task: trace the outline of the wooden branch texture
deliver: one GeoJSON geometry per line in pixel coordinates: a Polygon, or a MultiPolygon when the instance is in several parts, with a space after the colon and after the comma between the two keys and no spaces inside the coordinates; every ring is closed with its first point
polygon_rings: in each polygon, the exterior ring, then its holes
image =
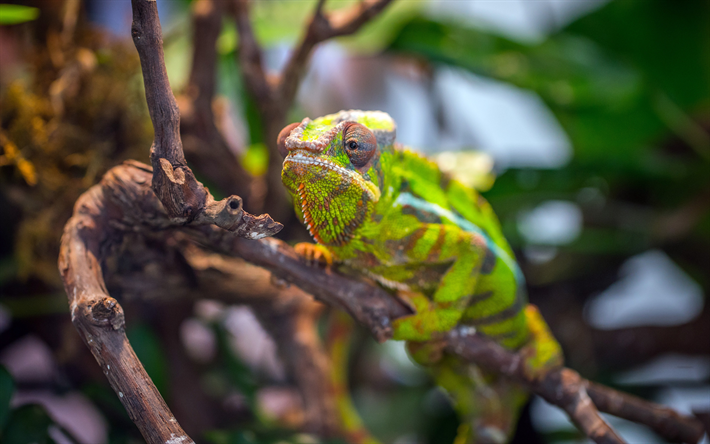
{"type": "Polygon", "coordinates": [[[154,0],[132,0],[133,17],[132,37],[140,58],[148,106],[155,133],[153,145],[151,149],[151,163],[153,167],[153,190],[160,200],[170,217],[180,223],[213,224],[230,231],[240,236],[256,239],[274,234],[282,228],[281,224],[275,222],[267,215],[256,217],[243,210],[241,197],[234,195],[217,202],[208,191],[196,178],[186,163],[179,131],[180,117],[178,106],[170,87],[164,60],[161,29],[158,15],[157,4],[154,0]]]}
{"type": "MultiPolygon", "coordinates": [[[[123,319],[120,305],[105,292],[100,266],[101,260],[124,231],[149,233],[167,229],[180,230],[192,237],[204,247],[229,256],[239,257],[269,270],[284,281],[293,283],[325,302],[344,308],[380,341],[391,338],[391,320],[409,313],[408,309],[392,295],[375,285],[343,275],[335,271],[316,268],[302,260],[283,242],[269,238],[256,241],[236,238],[230,233],[213,226],[182,226],[170,218],[151,190],[151,169],[136,162],[128,162],[109,171],[100,184],[87,191],[77,203],[74,215],[67,225],[62,242],[60,267],[72,309],[73,321],[101,365],[117,366],[116,380],[111,380],[114,391],[132,399],[130,403],[123,401],[128,411],[137,412],[155,408],[155,414],[141,413],[136,423],[143,433],[145,427],[158,429],[163,419],[170,421],[169,411],[133,354],[122,332],[123,319]],[[143,378],[148,381],[145,386],[132,382],[126,382],[121,378],[143,378]],[[109,350],[120,354],[116,356],[104,354],[109,350]],[[104,344],[121,344],[107,349],[104,344]]],[[[522,371],[522,357],[504,349],[493,341],[464,329],[456,329],[445,338],[447,351],[517,381],[568,413],[578,427],[598,443],[614,443],[623,442],[599,415],[597,409],[646,425],[671,442],[698,442],[703,434],[702,425],[697,420],[585,380],[568,368],[549,373],[543,380],[532,380],[522,371]]]]}
{"type": "Polygon", "coordinates": [[[142,191],[144,196],[125,194],[118,198],[125,198],[125,203],[139,202],[145,198],[155,199],[151,191],[130,186],[132,181],[141,177],[117,176],[109,172],[104,180],[118,179],[126,182],[115,187],[95,186],[81,196],[75,206],[74,215],[67,224],[62,238],[59,261],[59,268],[69,300],[72,321],[99,364],[132,420],[138,427],[149,444],[177,443],[188,444],[193,442],[185,433],[176,420],[135,354],[125,334],[124,313],[118,302],[107,293],[102,274],[101,262],[112,243],[121,238],[111,223],[120,210],[104,193],[109,190],[142,191]]]}

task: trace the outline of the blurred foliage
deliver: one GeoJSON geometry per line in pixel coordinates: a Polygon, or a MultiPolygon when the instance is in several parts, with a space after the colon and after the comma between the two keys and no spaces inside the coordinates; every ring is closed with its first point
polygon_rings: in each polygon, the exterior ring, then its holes
{"type": "Polygon", "coordinates": [[[13,4],[0,4],[0,25],[12,25],[34,20],[39,16],[39,8],[13,4]]]}
{"type": "MultiPolygon", "coordinates": [[[[435,64],[452,66],[533,91],[539,95],[553,112],[571,140],[574,152],[572,161],[562,169],[510,170],[501,176],[487,196],[504,224],[506,235],[517,247],[525,244],[517,230],[517,218],[520,211],[550,199],[568,200],[579,204],[586,214],[600,211],[603,215],[620,206],[632,213],[625,219],[608,217],[606,223],[586,226],[579,238],[563,248],[580,254],[629,256],[663,242],[665,228],[660,217],[703,195],[710,186],[710,138],[708,134],[710,103],[710,37],[707,31],[710,15],[710,4],[701,1],[687,2],[680,7],[660,0],[644,1],[616,0],[573,22],[540,43],[525,44],[481,30],[461,21],[435,19],[419,16],[408,21],[388,47],[389,51],[423,58],[435,64]]],[[[705,214],[684,235],[700,236],[706,246],[710,238],[710,218],[705,214]]],[[[678,260],[708,290],[710,283],[688,260],[678,260]]]]}
{"type": "MultiPolygon", "coordinates": [[[[533,298],[558,285],[583,299],[616,279],[620,262],[650,248],[662,248],[707,291],[710,287],[710,216],[707,195],[710,185],[710,3],[705,1],[615,0],[557,30],[539,42],[521,42],[477,27],[465,19],[434,14],[421,2],[396,1],[384,14],[356,35],[338,41],[352,53],[415,59],[428,73],[438,66],[457,69],[536,93],[552,111],[571,141],[574,152],[571,162],[557,169],[509,169],[494,179],[489,157],[469,154],[446,159],[455,175],[474,168],[477,172],[475,186],[485,190],[512,244],[519,250],[531,244],[518,230],[519,214],[552,199],[576,203],[585,217],[580,235],[568,244],[556,246],[552,260],[543,264],[528,264],[533,298]]],[[[109,168],[127,158],[147,161],[151,135],[137,57],[130,41],[107,40],[99,33],[80,26],[71,45],[57,46],[58,31],[50,29],[21,34],[33,43],[18,78],[0,88],[0,305],[12,315],[13,334],[43,331],[47,319],[68,321],[56,265],[59,237],[76,199],[109,168]]],[[[382,367],[383,348],[365,339],[355,348],[352,384],[357,404],[371,430],[389,441],[415,435],[431,442],[451,442],[458,424],[454,414],[430,383],[401,380],[382,367]]],[[[233,422],[203,435],[209,443],[311,443],[314,437],[281,430],[258,407],[259,389],[272,382],[245,364],[230,345],[227,331],[218,323],[209,327],[217,341],[218,357],[200,366],[201,378],[193,382],[218,403],[229,393],[239,393],[240,410],[229,419],[233,422]]],[[[241,161],[251,174],[263,174],[268,161],[254,104],[245,94],[235,56],[237,34],[230,18],[219,36],[218,91],[231,99],[249,134],[241,161]]],[[[266,62],[271,68],[283,63],[286,47],[297,41],[316,1],[303,2],[275,1],[254,3],[253,16],[257,37],[268,49],[266,62]]],[[[0,367],[0,430],[5,420],[3,442],[52,442],[48,430],[55,425],[41,408],[33,404],[10,411],[9,402],[14,385],[6,370],[0,367]]],[[[74,368],[62,383],[81,390],[107,418],[111,444],[140,442],[140,437],[102,375],[77,374],[74,368]]],[[[168,397],[177,395],[171,389],[171,366],[160,330],[150,321],[131,323],[128,333],[133,346],[159,390],[168,397]]],[[[170,28],[165,55],[172,84],[179,89],[189,76],[190,39],[183,26],[170,28]]],[[[43,19],[36,9],[0,4],[0,24],[43,19]]],[[[549,442],[578,439],[577,431],[557,431],[544,437],[549,442]]],[[[188,2],[176,2],[180,23],[186,23],[188,2]]],[[[56,355],[66,357],[70,344],[52,344],[56,355]]],[[[534,433],[528,424],[520,432],[522,443],[534,433]]],[[[65,334],[58,326],[44,340],[65,334]]],[[[354,2],[335,2],[329,9],[343,8],[354,2]]],[[[639,395],[652,396],[653,390],[639,389],[639,395]]],[[[295,108],[292,120],[301,119],[301,111],[295,108]]],[[[610,374],[600,373],[601,379],[611,381],[610,374]]]]}
{"type": "Polygon", "coordinates": [[[138,59],[133,49],[123,43],[104,44],[98,36],[87,31],[76,47],[66,52],[52,55],[49,48],[40,51],[26,78],[18,79],[6,87],[0,96],[0,146],[3,150],[0,156],[0,180],[6,198],[19,210],[14,252],[16,271],[21,278],[35,277],[60,289],[56,265],[59,239],[64,221],[68,219],[74,202],[83,191],[98,181],[107,168],[125,159],[146,159],[152,131],[138,73],[138,59]],[[56,67],[53,58],[63,62],[56,67]]]}
{"type": "Polygon", "coordinates": [[[25,404],[15,408],[11,408],[11,400],[15,390],[14,383],[12,377],[5,367],[0,364],[0,438],[4,444],[25,444],[29,443],[44,444],[54,444],[55,440],[51,435],[54,428],[54,437],[58,435],[69,442],[75,442],[73,437],[53,420],[42,406],[37,404],[25,404]]]}

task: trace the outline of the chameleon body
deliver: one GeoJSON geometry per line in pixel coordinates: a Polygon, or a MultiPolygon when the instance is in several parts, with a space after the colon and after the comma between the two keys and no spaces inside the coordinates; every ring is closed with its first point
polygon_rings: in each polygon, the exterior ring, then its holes
{"type": "Polygon", "coordinates": [[[534,307],[527,304],[522,274],[489,203],[474,190],[442,174],[436,164],[395,144],[395,122],[384,112],[343,111],[339,113],[287,126],[279,136],[279,149],[285,157],[281,179],[292,197],[297,214],[317,243],[297,246],[300,252],[311,257],[322,257],[357,271],[392,289],[413,308],[415,314],[393,321],[394,339],[407,340],[411,357],[430,368],[438,384],[447,390],[453,399],[462,422],[457,442],[505,442],[513,428],[519,406],[526,400],[522,389],[443,353],[435,346],[437,338],[458,325],[468,325],[510,349],[528,348],[526,366],[534,372],[558,365],[562,359],[559,347],[534,307]]]}

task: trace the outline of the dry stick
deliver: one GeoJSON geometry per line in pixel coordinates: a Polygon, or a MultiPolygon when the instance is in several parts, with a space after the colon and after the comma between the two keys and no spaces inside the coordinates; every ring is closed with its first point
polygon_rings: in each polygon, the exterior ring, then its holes
{"type": "Polygon", "coordinates": [[[214,183],[222,193],[239,195],[243,198],[245,207],[255,209],[256,203],[253,194],[255,179],[244,170],[238,158],[227,143],[215,124],[215,114],[213,110],[213,99],[215,94],[217,54],[216,43],[222,28],[223,9],[225,5],[222,0],[199,0],[192,3],[193,45],[192,62],[188,84],[184,94],[179,101],[182,118],[181,131],[186,157],[193,169],[214,183]]]}
{"type": "Polygon", "coordinates": [[[586,388],[589,396],[600,411],[638,423],[646,425],[670,442],[686,442],[691,443],[699,441],[704,432],[703,425],[695,418],[685,416],[667,407],[646,401],[632,395],[621,393],[602,385],[586,380],[586,388]]]}
{"type": "Polygon", "coordinates": [[[126,336],[123,310],[114,298],[110,297],[105,288],[100,265],[109,244],[118,239],[118,235],[111,225],[111,220],[119,214],[120,208],[108,202],[104,187],[95,186],[81,196],[75,205],[74,214],[65,227],[60,249],[59,268],[69,300],[72,322],[91,351],[132,420],[138,427],[148,444],[160,444],[173,443],[188,444],[193,443],[177,422],[135,354],[126,336]]]}
{"type": "Polygon", "coordinates": [[[345,10],[329,16],[324,13],[325,0],[320,0],[317,5],[312,19],[301,42],[292,54],[279,78],[278,96],[288,110],[291,105],[305,72],[309,57],[316,45],[331,38],[353,34],[358,31],[361,27],[379,14],[390,4],[393,0],[367,0],[360,2],[345,10]]]}
{"type": "MultiPolygon", "coordinates": [[[[204,295],[227,304],[237,304],[250,306],[264,328],[274,340],[290,379],[294,382],[302,400],[303,423],[297,426],[303,430],[324,437],[333,437],[338,431],[338,421],[328,382],[329,362],[317,333],[317,319],[324,306],[314,301],[312,297],[295,286],[274,285],[271,273],[240,258],[227,256],[200,248],[182,233],[161,231],[149,236],[141,236],[151,241],[137,242],[131,238],[123,242],[119,253],[123,260],[139,265],[127,273],[109,269],[104,272],[109,289],[119,289],[124,297],[136,300],[151,300],[157,303],[179,304],[183,301],[191,301],[204,295]],[[154,279],[157,274],[161,280],[154,279]]],[[[189,415],[189,399],[182,395],[173,402],[184,401],[181,409],[174,405],[173,410],[184,423],[189,415]]],[[[197,416],[211,413],[208,408],[197,416]]]]}
{"type": "Polygon", "coordinates": [[[176,101],[171,91],[164,60],[161,29],[158,15],[157,4],[154,0],[132,0],[133,17],[132,37],[139,54],[144,80],[147,102],[155,133],[154,142],[151,148],[151,162],[153,166],[153,190],[165,207],[169,217],[179,223],[213,224],[242,236],[255,239],[274,234],[283,227],[266,215],[255,217],[242,209],[242,199],[238,196],[234,195],[217,202],[203,185],[197,181],[185,161],[179,130],[180,117],[176,101]]]}
{"type": "MultiPolygon", "coordinates": [[[[141,385],[134,380],[146,375],[132,353],[122,333],[122,319],[120,307],[105,292],[101,278],[99,248],[109,244],[122,230],[144,232],[174,228],[177,224],[169,218],[151,190],[151,169],[134,161],[114,168],[104,176],[101,183],[82,195],[66,228],[62,243],[60,267],[72,308],[75,323],[102,366],[110,360],[112,370],[119,360],[113,353],[125,352],[125,365],[133,372],[108,376],[115,390],[124,394],[124,405],[142,430],[152,421],[156,429],[169,412],[147,377],[141,385]],[[116,335],[120,330],[121,351],[91,342],[98,339],[103,342],[107,335],[116,335]],[[101,307],[107,307],[120,315],[104,316],[101,307]],[[148,397],[152,402],[142,402],[148,397]]],[[[679,415],[666,415],[651,404],[610,389],[600,390],[568,368],[551,373],[540,381],[530,380],[521,370],[521,356],[506,350],[489,339],[458,330],[447,337],[450,351],[481,366],[516,379],[552,403],[565,409],[585,432],[600,442],[619,442],[597,415],[584,390],[586,386],[604,411],[647,425],[668,440],[696,442],[702,437],[702,426],[697,420],[679,415]]],[[[345,308],[381,342],[391,336],[391,320],[410,313],[409,309],[381,288],[331,271],[326,271],[309,266],[282,242],[272,239],[252,241],[237,238],[215,227],[181,227],[208,247],[262,266],[327,303],[345,308]]]]}

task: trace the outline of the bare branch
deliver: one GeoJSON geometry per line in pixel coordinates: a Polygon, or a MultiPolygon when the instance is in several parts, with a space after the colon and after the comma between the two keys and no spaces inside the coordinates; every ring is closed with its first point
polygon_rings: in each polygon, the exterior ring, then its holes
{"type": "Polygon", "coordinates": [[[155,132],[154,142],[151,148],[151,162],[153,166],[153,190],[160,200],[171,218],[182,223],[213,224],[241,235],[256,238],[272,235],[282,228],[267,215],[256,218],[242,210],[241,197],[233,196],[216,203],[205,187],[196,180],[192,172],[185,162],[181,139],[179,134],[180,116],[176,101],[172,93],[166,71],[162,46],[162,36],[156,1],[147,0],[132,0],[133,15],[132,36],[140,58],[144,81],[148,106],[155,132]],[[247,230],[242,229],[245,224],[249,225],[247,230]]]}
{"type": "Polygon", "coordinates": [[[613,390],[607,387],[590,381],[586,381],[587,391],[592,401],[596,404],[600,411],[638,423],[646,425],[668,441],[680,443],[690,443],[699,441],[704,432],[703,425],[694,418],[681,415],[669,408],[646,401],[640,398],[613,390]]]}
{"type": "Polygon", "coordinates": [[[393,0],[364,0],[343,11],[327,16],[323,10],[325,1],[320,1],[317,5],[312,19],[300,44],[295,48],[280,77],[278,97],[287,109],[291,106],[306,70],[307,62],[315,46],[320,43],[331,38],[353,34],[358,31],[361,27],[379,14],[390,4],[393,0]]]}
{"type": "Polygon", "coordinates": [[[272,106],[274,99],[273,91],[269,84],[263,64],[263,57],[261,49],[258,44],[252,28],[249,13],[249,0],[235,0],[235,10],[237,30],[239,39],[238,55],[241,69],[245,80],[246,85],[257,102],[262,114],[269,114],[265,110],[272,106]]]}
{"type": "MultiPolygon", "coordinates": [[[[105,248],[121,232],[115,230],[148,231],[178,228],[193,236],[206,247],[230,255],[237,256],[268,269],[275,275],[295,284],[324,302],[345,308],[380,341],[392,337],[391,321],[410,312],[402,303],[378,286],[331,271],[323,270],[308,265],[283,243],[273,239],[254,241],[237,238],[215,227],[183,227],[168,217],[150,189],[151,172],[149,168],[136,163],[127,163],[109,171],[100,184],[86,192],[79,201],[63,237],[60,268],[70,300],[75,323],[101,364],[111,360],[111,366],[118,365],[118,349],[97,345],[106,356],[99,354],[89,340],[105,342],[107,337],[113,338],[122,327],[121,308],[104,291],[99,263],[105,248]]],[[[563,408],[582,431],[599,443],[618,443],[622,441],[600,417],[594,404],[621,417],[649,425],[665,438],[674,441],[698,442],[702,435],[702,427],[697,419],[679,415],[669,415],[667,410],[646,402],[588,382],[570,369],[553,370],[540,380],[533,380],[522,371],[523,357],[505,349],[493,341],[464,329],[456,329],[445,337],[448,352],[518,381],[550,402],[563,408]]],[[[152,412],[134,420],[140,427],[146,427],[146,422],[155,421],[154,427],[158,427],[168,411],[158,394],[149,382],[142,385],[111,380],[114,389],[133,401],[124,403],[127,409],[134,408],[134,402],[152,412]],[[140,400],[151,396],[154,403],[147,405],[140,400]]],[[[122,377],[142,377],[140,364],[131,355],[127,358],[134,373],[121,373],[122,377]]],[[[121,342],[124,351],[131,348],[126,342],[121,342]]],[[[123,341],[126,336],[117,336],[123,341]]]]}
{"type": "MultiPolygon", "coordinates": [[[[109,203],[103,187],[95,186],[81,196],[75,206],[75,213],[66,226],[62,238],[59,261],[59,268],[69,300],[72,322],[91,351],[132,420],[138,427],[148,444],[163,444],[170,441],[188,443],[193,442],[185,433],[176,420],[135,354],[125,334],[123,309],[106,291],[100,265],[108,246],[120,236],[111,226],[109,214],[116,214],[119,208],[109,203]]],[[[113,174],[107,173],[109,181],[113,174]]]]}
{"type": "Polygon", "coordinates": [[[499,373],[525,385],[533,392],[539,395],[552,404],[564,409],[578,428],[598,444],[615,444],[624,442],[601,417],[594,404],[586,393],[583,379],[577,373],[572,370],[564,368],[554,371],[548,372],[542,380],[533,380],[523,371],[523,359],[520,355],[512,353],[493,341],[474,333],[470,327],[461,327],[450,332],[446,337],[446,350],[457,355],[486,369],[499,373]]]}
{"type": "Polygon", "coordinates": [[[186,158],[197,172],[210,179],[223,193],[238,194],[243,197],[247,207],[254,203],[252,197],[255,179],[245,171],[235,153],[225,140],[216,125],[213,103],[215,92],[217,56],[216,43],[222,27],[222,18],[225,2],[217,0],[200,0],[192,3],[193,45],[192,64],[188,84],[183,95],[178,98],[182,120],[181,131],[186,158]]]}

